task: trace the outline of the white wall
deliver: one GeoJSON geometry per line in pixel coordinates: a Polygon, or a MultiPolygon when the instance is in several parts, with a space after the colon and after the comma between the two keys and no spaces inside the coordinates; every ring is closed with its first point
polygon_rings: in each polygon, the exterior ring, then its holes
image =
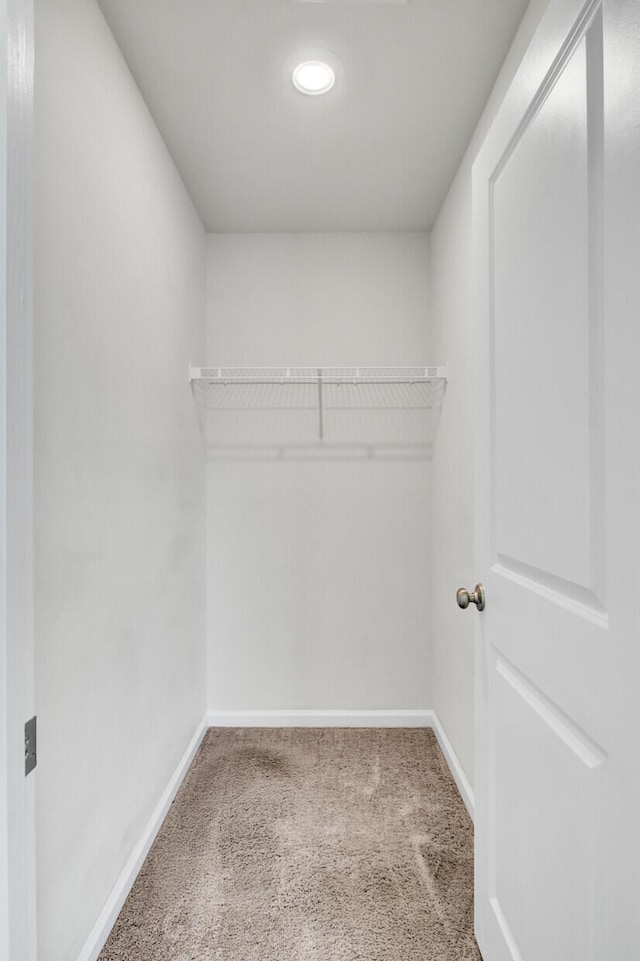
{"type": "MultiPolygon", "coordinates": [[[[249,416],[243,451],[214,451],[207,472],[209,706],[211,710],[425,708],[431,705],[428,624],[429,541],[429,463],[405,450],[385,459],[365,459],[357,445],[359,424],[349,437],[355,444],[310,461],[314,448],[315,417],[261,411],[249,416]],[[278,443],[284,436],[289,445],[278,460],[278,443]]],[[[213,235],[208,243],[207,362],[215,366],[408,365],[435,361],[427,342],[429,278],[429,243],[427,235],[213,235]]],[[[403,423],[393,422],[391,436],[407,441],[403,423]]],[[[387,415],[384,411],[374,416],[379,425],[387,415]]],[[[226,413],[218,414],[221,432],[226,413]]],[[[236,417],[235,437],[242,426],[236,417]]]]}
{"type": "Polygon", "coordinates": [[[479,576],[474,564],[474,509],[473,460],[474,378],[473,331],[472,163],[546,7],[548,0],[531,0],[480,121],[431,234],[432,277],[430,311],[430,332],[433,356],[446,358],[450,366],[450,377],[433,464],[432,525],[433,547],[433,603],[432,608],[433,664],[433,704],[469,780],[473,784],[473,625],[474,609],[462,613],[455,604],[455,590],[460,586],[472,588],[479,576]]]}
{"type": "Polygon", "coordinates": [[[204,350],[204,233],[184,188],[94,0],[36,0],[35,338],[36,396],[36,636],[39,755],[37,778],[39,961],[74,961],[155,805],[204,712],[204,469],[202,447],[186,378],[188,362],[204,350]]]}

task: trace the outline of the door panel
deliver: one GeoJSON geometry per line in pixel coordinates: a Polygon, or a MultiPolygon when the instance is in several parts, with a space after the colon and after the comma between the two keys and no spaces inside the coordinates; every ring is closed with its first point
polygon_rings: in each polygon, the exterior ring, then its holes
{"type": "Polygon", "coordinates": [[[593,847],[584,841],[591,836],[591,825],[596,814],[599,767],[604,759],[577,727],[500,655],[495,666],[495,775],[496,835],[492,844],[496,859],[493,904],[507,920],[522,958],[593,958],[593,948],[587,919],[593,916],[596,872],[593,847]]]}
{"type": "MultiPolygon", "coordinates": [[[[636,619],[621,587],[640,580],[640,515],[636,498],[620,502],[625,472],[640,467],[636,445],[629,444],[640,407],[640,378],[623,373],[615,358],[640,349],[639,324],[621,323],[618,286],[624,285],[639,315],[640,299],[633,256],[620,239],[628,214],[610,200],[620,185],[611,172],[620,155],[614,116],[624,117],[620,97],[631,111],[637,95],[640,58],[630,56],[629,37],[640,47],[640,5],[621,0],[552,0],[473,167],[477,299],[476,536],[477,576],[486,588],[486,609],[477,617],[476,716],[476,931],[486,961],[638,961],[640,937],[633,915],[619,911],[630,884],[640,891],[640,843],[629,812],[640,802],[638,763],[628,750],[629,734],[640,722],[638,703],[630,681],[638,667],[636,619]],[[622,511],[629,521],[624,531],[619,521],[622,511]],[[631,846],[623,858],[623,836],[631,846]]],[[[636,159],[627,166],[629,201],[640,193],[640,115],[623,145],[636,159]]]]}
{"type": "Polygon", "coordinates": [[[518,139],[502,159],[492,183],[493,304],[495,489],[495,543],[505,568],[512,561],[528,567],[531,577],[547,584],[552,577],[586,589],[592,586],[591,555],[592,551],[590,473],[590,365],[588,255],[589,237],[586,39],[582,40],[569,58],[540,107],[519,132],[518,139]],[[541,422],[545,409],[554,410],[554,416],[541,422]]]}

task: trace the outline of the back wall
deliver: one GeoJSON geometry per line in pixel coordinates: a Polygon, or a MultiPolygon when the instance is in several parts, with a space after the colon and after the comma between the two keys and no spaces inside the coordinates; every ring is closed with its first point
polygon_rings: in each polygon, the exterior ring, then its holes
{"type": "MultiPolygon", "coordinates": [[[[431,707],[428,635],[430,461],[416,441],[416,412],[367,411],[327,420],[325,444],[318,445],[315,411],[283,412],[275,395],[266,392],[252,411],[218,410],[205,415],[208,432],[207,511],[208,694],[210,711],[250,711],[272,709],[415,709],[431,707]]],[[[425,234],[257,234],[249,235],[209,235],[207,259],[207,364],[214,366],[408,366],[438,362],[428,352],[429,240],[425,234]]]]}

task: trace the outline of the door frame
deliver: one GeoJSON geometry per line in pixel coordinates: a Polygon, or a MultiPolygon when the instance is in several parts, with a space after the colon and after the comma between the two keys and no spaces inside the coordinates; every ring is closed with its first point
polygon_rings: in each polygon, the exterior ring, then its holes
{"type": "Polygon", "coordinates": [[[0,117],[0,412],[0,762],[0,956],[9,961],[36,961],[35,852],[35,773],[24,778],[24,724],[35,712],[33,618],[33,512],[33,364],[32,195],[34,37],[33,0],[0,0],[0,117]]]}

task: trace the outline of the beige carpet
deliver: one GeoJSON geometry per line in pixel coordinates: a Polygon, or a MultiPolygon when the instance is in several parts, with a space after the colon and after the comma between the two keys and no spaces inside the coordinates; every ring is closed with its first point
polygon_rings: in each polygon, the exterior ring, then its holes
{"type": "Polygon", "coordinates": [[[210,729],[100,956],[100,961],[477,961],[480,957],[472,934],[473,862],[472,826],[431,731],[402,729],[292,729],[286,730],[210,729]]]}

